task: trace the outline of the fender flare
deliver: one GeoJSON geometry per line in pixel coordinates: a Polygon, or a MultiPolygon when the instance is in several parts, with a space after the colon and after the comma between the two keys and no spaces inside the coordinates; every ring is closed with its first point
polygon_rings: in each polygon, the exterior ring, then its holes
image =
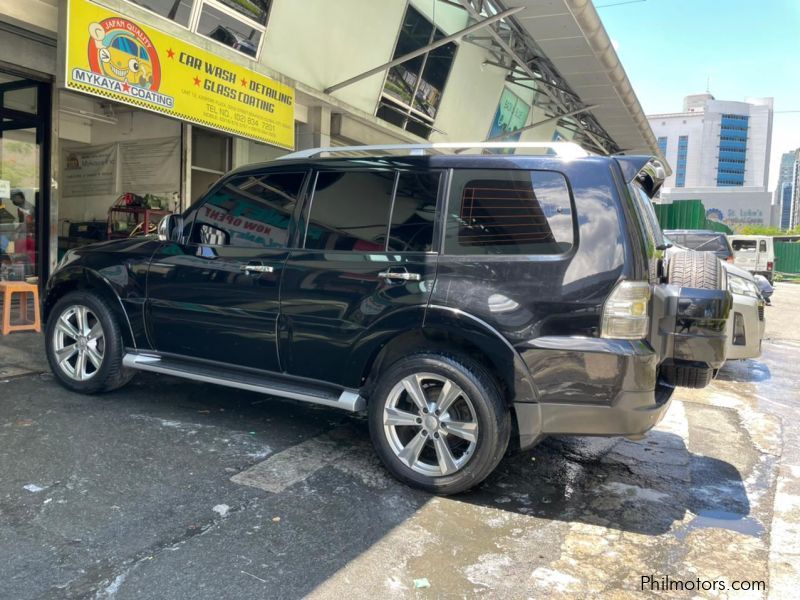
{"type": "Polygon", "coordinates": [[[443,329],[465,338],[495,358],[496,362],[507,363],[512,369],[502,376],[509,388],[512,402],[534,402],[538,403],[540,396],[529,370],[519,353],[508,340],[503,337],[500,332],[488,323],[475,316],[455,308],[437,305],[430,305],[427,310],[423,330],[432,328],[443,329]]]}
{"type": "Polygon", "coordinates": [[[120,324],[123,340],[126,346],[136,348],[136,342],[130,320],[122,302],[119,289],[113,282],[96,271],[85,266],[68,267],[59,270],[50,277],[47,283],[42,305],[43,321],[47,320],[50,311],[64,293],[59,293],[66,288],[69,292],[75,289],[98,291],[109,304],[120,324]]]}

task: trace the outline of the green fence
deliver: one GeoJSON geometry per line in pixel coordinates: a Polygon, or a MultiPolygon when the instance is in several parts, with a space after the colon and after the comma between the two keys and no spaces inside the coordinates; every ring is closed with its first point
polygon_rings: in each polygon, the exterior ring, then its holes
{"type": "Polygon", "coordinates": [[[723,224],[706,218],[706,210],[701,200],[694,199],[690,200],[677,200],[669,204],[653,204],[662,229],[708,229],[727,234],[733,234],[732,230],[723,224]]]}
{"type": "Polygon", "coordinates": [[[774,242],[775,256],[775,270],[783,273],[800,274],[800,243],[796,242],[774,242]]]}

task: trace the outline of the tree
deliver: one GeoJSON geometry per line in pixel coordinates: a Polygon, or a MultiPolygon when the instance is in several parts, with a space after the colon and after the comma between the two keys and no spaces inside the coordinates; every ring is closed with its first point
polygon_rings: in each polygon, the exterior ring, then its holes
{"type": "Polygon", "coordinates": [[[745,235],[760,235],[775,236],[796,235],[800,235],[800,226],[787,231],[776,227],[772,227],[755,225],[748,225],[740,228],[737,233],[745,235]]]}

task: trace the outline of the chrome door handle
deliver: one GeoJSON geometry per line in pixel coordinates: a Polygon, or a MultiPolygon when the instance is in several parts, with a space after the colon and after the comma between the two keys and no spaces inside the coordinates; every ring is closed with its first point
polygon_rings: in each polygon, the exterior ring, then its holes
{"type": "Polygon", "coordinates": [[[417,273],[401,272],[384,271],[379,273],[378,272],[378,277],[391,280],[392,279],[408,281],[421,281],[421,275],[417,273]]]}
{"type": "Polygon", "coordinates": [[[274,267],[266,265],[253,265],[249,264],[247,265],[242,265],[241,270],[247,273],[274,273],[274,267]]]}

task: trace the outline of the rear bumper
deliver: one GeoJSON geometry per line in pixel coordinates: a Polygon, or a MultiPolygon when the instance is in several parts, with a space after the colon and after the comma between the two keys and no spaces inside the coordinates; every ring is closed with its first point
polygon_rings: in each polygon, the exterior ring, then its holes
{"type": "Polygon", "coordinates": [[[542,437],[551,434],[572,435],[625,436],[642,434],[656,425],[666,411],[673,388],[657,382],[658,354],[644,341],[612,340],[593,338],[543,337],[531,341],[522,355],[530,369],[539,395],[539,402],[516,402],[514,406],[521,448],[530,447],[542,437]]]}
{"type": "Polygon", "coordinates": [[[547,403],[540,404],[528,403],[516,403],[514,407],[520,432],[520,445],[522,449],[532,446],[542,437],[546,435],[628,436],[644,434],[658,424],[668,409],[674,388],[660,384],[655,391],[645,392],[620,392],[611,405],[600,406],[589,404],[547,403]],[[539,420],[541,427],[531,426],[539,420]]]}
{"type": "Polygon", "coordinates": [[[712,290],[681,288],[671,285],[654,286],[651,327],[648,342],[569,337],[539,337],[517,347],[531,374],[539,402],[514,402],[520,447],[529,447],[542,437],[551,434],[574,435],[630,436],[643,434],[658,423],[668,408],[674,388],[657,379],[661,365],[685,365],[700,369],[719,369],[726,359],[728,338],[726,329],[732,302],[731,294],[726,290],[712,290]]]}
{"type": "Polygon", "coordinates": [[[733,294],[733,308],[729,317],[726,330],[728,340],[727,359],[739,359],[758,358],[761,353],[761,342],[764,332],[765,321],[760,319],[760,314],[763,314],[763,308],[759,311],[759,305],[763,304],[761,300],[740,294],[733,294]],[[737,319],[744,330],[744,336],[735,336],[735,326],[737,319]]]}

